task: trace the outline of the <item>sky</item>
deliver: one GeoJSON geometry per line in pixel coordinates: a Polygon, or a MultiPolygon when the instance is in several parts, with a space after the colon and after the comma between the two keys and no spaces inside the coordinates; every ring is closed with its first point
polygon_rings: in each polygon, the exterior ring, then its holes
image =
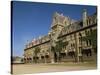
{"type": "Polygon", "coordinates": [[[61,4],[57,4],[45,3],[27,2],[19,1],[13,1],[12,6],[12,41],[13,39],[12,44],[12,55],[15,56],[23,56],[25,46],[27,42],[27,40],[30,41],[32,41],[32,39],[37,38],[40,36],[47,35],[50,29],[50,27],[52,23],[52,19],[53,15],[55,12],[62,13],[63,13],[64,16],[68,16],[73,19],[78,20],[82,19],[82,13],[83,9],[87,9],[88,15],[90,15],[94,13],[95,13],[96,9],[96,6],[78,5],[61,4]]]}

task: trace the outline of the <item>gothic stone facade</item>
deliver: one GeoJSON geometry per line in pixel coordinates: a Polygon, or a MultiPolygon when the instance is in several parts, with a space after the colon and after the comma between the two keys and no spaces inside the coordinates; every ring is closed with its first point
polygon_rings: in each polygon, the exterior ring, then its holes
{"type": "Polygon", "coordinates": [[[80,60],[79,56],[82,56],[83,60],[86,61],[96,61],[97,57],[96,58],[96,54],[93,50],[93,48],[91,44],[91,41],[87,40],[89,41],[81,41],[80,38],[86,36],[86,33],[90,33],[95,30],[97,30],[97,13],[95,13],[89,16],[87,14],[87,10],[83,10],[82,17],[82,19],[78,21],[76,21],[72,19],[71,20],[68,16],[66,17],[62,14],[56,13],[58,12],[54,13],[53,17],[53,21],[51,27],[51,29],[47,35],[37,38],[39,39],[34,40],[26,45],[25,49],[24,50],[24,59],[25,63],[34,63],[35,61],[35,56],[36,54],[35,49],[38,47],[40,50],[41,51],[37,52],[36,60],[37,58],[37,63],[50,63],[52,58],[53,58],[50,47],[51,47],[51,43],[52,45],[56,44],[53,42],[57,40],[67,41],[68,43],[67,45],[63,47],[62,51],[60,52],[61,56],[61,62],[74,62],[75,60],[74,55],[75,51],[77,54],[77,58],[79,62],[80,60]]]}

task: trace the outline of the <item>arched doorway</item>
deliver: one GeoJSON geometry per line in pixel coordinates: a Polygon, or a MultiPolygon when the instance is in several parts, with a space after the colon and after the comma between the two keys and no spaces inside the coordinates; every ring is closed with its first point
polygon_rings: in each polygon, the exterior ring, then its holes
{"type": "Polygon", "coordinates": [[[46,63],[49,63],[50,61],[50,57],[47,53],[45,56],[46,63]]]}

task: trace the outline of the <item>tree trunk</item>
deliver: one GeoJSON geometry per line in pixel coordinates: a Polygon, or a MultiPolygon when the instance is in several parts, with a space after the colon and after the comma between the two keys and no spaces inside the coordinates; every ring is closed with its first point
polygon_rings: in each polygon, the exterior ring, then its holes
{"type": "Polygon", "coordinates": [[[50,52],[50,54],[51,58],[50,56],[51,60],[51,63],[55,63],[54,51],[54,47],[51,47],[50,52]]]}
{"type": "Polygon", "coordinates": [[[78,51],[77,46],[77,42],[76,33],[74,34],[75,42],[75,50],[76,48],[75,53],[75,62],[79,62],[78,51]]]}

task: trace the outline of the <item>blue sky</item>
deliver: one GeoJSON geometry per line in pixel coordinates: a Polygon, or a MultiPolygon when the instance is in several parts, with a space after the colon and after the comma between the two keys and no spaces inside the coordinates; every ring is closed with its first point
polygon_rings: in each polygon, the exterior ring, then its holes
{"type": "Polygon", "coordinates": [[[93,14],[96,10],[96,7],[94,6],[89,6],[75,5],[59,4],[61,5],[57,4],[52,4],[40,3],[28,2],[14,1],[13,4],[13,8],[12,12],[13,12],[12,18],[12,22],[13,32],[12,31],[13,37],[13,50],[12,48],[13,52],[13,55],[16,56],[22,56],[24,52],[25,45],[28,39],[30,41],[34,38],[36,38],[42,35],[46,35],[50,29],[50,28],[52,21],[52,17],[55,12],[62,13],[66,16],[68,16],[73,19],[77,20],[81,19],[82,15],[82,11],[84,8],[87,9],[89,15],[93,14]]]}

